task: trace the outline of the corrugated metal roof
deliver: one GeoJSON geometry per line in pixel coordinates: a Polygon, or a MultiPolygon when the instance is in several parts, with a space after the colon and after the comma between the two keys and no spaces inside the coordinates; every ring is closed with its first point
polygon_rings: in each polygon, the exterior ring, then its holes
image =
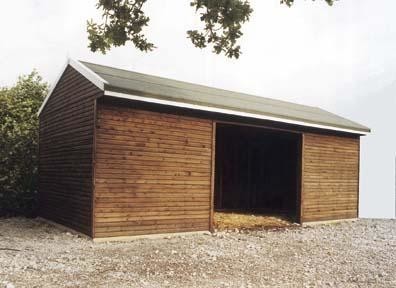
{"type": "Polygon", "coordinates": [[[362,134],[370,132],[370,129],[362,125],[324,110],[316,107],[307,106],[278,100],[218,89],[190,83],[159,77],[144,74],[86,62],[79,61],[107,82],[104,86],[106,91],[110,91],[147,97],[162,100],[166,100],[178,103],[184,103],[202,106],[203,107],[223,109],[288,120],[307,123],[307,124],[328,126],[341,129],[354,130],[353,132],[362,132],[362,134]]]}

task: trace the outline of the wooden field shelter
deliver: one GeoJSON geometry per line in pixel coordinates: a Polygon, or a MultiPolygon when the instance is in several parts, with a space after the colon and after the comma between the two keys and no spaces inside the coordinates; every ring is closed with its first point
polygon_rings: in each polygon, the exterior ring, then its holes
{"type": "Polygon", "coordinates": [[[86,234],[95,239],[141,235],[213,230],[213,213],[218,210],[275,213],[286,214],[299,223],[357,218],[359,201],[359,167],[360,137],[371,131],[366,127],[318,108],[202,86],[69,59],[62,73],[45,100],[39,112],[40,127],[39,136],[39,216],[86,234]]]}

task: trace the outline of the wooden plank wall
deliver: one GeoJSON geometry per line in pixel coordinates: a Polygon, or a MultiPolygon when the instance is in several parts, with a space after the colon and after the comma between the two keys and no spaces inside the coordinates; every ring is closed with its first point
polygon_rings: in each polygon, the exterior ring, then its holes
{"type": "Polygon", "coordinates": [[[211,177],[213,125],[213,121],[134,109],[106,104],[98,104],[96,144],[95,188],[95,203],[94,218],[96,238],[158,233],[166,233],[210,230],[211,177]]]}
{"type": "Polygon", "coordinates": [[[302,198],[302,221],[304,222],[356,218],[358,217],[359,171],[359,159],[360,141],[358,137],[354,138],[305,133],[303,141],[303,180],[302,187],[303,191],[302,198]]]}
{"type": "Polygon", "coordinates": [[[101,95],[101,91],[75,70],[71,66],[67,67],[40,116],[39,145],[39,197],[40,203],[39,214],[43,217],[72,228],[85,234],[92,235],[92,188],[93,184],[92,170],[93,140],[95,113],[95,98],[101,95]]]}

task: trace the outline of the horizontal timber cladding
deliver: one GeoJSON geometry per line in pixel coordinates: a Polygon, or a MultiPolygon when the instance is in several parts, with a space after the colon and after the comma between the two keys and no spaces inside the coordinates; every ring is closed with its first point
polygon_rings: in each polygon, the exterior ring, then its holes
{"type": "Polygon", "coordinates": [[[359,159],[360,141],[358,136],[354,138],[305,133],[303,143],[303,193],[302,197],[303,201],[302,214],[303,222],[356,218],[358,217],[359,172],[359,159]]]}
{"type": "Polygon", "coordinates": [[[72,67],[68,66],[54,90],[44,109],[40,115],[39,146],[39,196],[40,204],[39,215],[92,236],[92,201],[93,175],[92,167],[94,136],[95,106],[95,99],[104,93],[100,90],[72,67]]]}
{"type": "Polygon", "coordinates": [[[159,233],[183,232],[209,230],[210,222],[212,146],[213,121],[168,114],[139,110],[102,103],[98,104],[96,140],[94,231],[97,238],[106,237],[159,233]]]}

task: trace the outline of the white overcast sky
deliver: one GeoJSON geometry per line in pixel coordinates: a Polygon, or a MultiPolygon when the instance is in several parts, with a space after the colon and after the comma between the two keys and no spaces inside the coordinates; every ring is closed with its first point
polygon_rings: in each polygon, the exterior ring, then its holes
{"type": "Polygon", "coordinates": [[[95,6],[95,0],[21,0],[17,1],[3,1],[0,22],[2,41],[0,48],[0,86],[12,85],[20,74],[28,73],[36,68],[46,81],[53,83],[68,56],[74,58],[161,76],[310,105],[319,106],[357,121],[372,128],[374,132],[362,140],[360,213],[361,217],[393,217],[395,204],[396,88],[396,0],[341,0],[330,8],[322,1],[298,1],[291,9],[279,4],[279,0],[250,0],[254,11],[250,22],[245,25],[243,38],[241,42],[243,54],[238,61],[214,55],[208,50],[200,50],[193,47],[186,38],[186,30],[200,26],[188,0],[148,0],[146,12],[151,19],[147,34],[159,49],[148,54],[137,51],[131,46],[114,49],[106,55],[91,53],[87,47],[86,20],[98,16],[95,6]]]}

